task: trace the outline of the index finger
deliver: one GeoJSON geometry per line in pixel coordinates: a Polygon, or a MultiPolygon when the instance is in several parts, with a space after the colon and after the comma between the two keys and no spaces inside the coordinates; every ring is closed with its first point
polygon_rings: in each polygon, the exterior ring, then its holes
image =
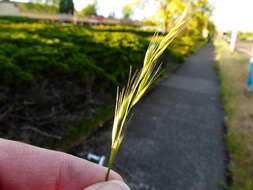
{"type": "MultiPolygon", "coordinates": [[[[8,140],[0,139],[0,148],[1,152],[0,157],[0,189],[3,190],[71,190],[80,190],[92,184],[104,181],[106,168],[82,159],[63,153],[40,148],[29,145],[8,140]]],[[[110,178],[116,180],[123,180],[120,176],[114,172],[112,172],[110,178]]]]}

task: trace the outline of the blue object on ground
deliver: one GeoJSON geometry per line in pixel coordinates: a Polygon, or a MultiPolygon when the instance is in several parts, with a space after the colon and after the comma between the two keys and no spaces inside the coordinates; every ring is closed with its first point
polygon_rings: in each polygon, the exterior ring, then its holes
{"type": "Polygon", "coordinates": [[[250,60],[249,72],[248,79],[248,84],[247,85],[248,89],[253,90],[253,56],[250,60]]]}

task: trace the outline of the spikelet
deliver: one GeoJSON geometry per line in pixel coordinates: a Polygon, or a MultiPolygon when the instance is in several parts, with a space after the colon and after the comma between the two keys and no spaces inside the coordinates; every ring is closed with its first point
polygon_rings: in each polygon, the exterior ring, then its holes
{"type": "Polygon", "coordinates": [[[115,111],[112,133],[112,138],[111,151],[108,166],[108,168],[105,179],[107,181],[109,177],[110,171],[115,160],[120,146],[122,142],[124,136],[125,126],[129,114],[132,109],[139,101],[143,96],[148,89],[157,78],[162,65],[158,61],[158,59],[163,53],[169,45],[184,28],[189,19],[187,16],[187,10],[184,12],[179,20],[171,30],[161,39],[158,38],[158,34],[156,33],[151,41],[149,46],[146,52],[143,65],[141,69],[133,73],[131,67],[130,69],[128,81],[127,85],[123,88],[121,90],[117,89],[117,93],[115,111]]]}

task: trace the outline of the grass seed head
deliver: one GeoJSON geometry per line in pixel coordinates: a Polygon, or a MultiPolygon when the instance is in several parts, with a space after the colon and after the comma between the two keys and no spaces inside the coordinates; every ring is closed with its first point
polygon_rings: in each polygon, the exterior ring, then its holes
{"type": "Polygon", "coordinates": [[[140,100],[150,87],[157,78],[162,65],[158,61],[159,57],[162,55],[169,45],[184,28],[189,19],[187,16],[187,9],[183,14],[179,20],[175,25],[170,31],[170,32],[161,39],[158,37],[158,33],[156,33],[150,43],[145,55],[144,62],[142,68],[134,73],[132,73],[132,69],[130,67],[129,78],[126,86],[120,90],[117,88],[117,93],[115,111],[112,133],[112,137],[111,150],[108,168],[106,175],[106,180],[108,180],[109,174],[113,163],[116,158],[118,151],[123,139],[125,131],[125,126],[128,116],[132,109],[140,100]]]}

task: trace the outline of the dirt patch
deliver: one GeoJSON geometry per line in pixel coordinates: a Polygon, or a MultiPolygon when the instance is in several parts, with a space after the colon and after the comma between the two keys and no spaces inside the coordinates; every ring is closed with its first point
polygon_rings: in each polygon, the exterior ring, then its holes
{"type": "Polygon", "coordinates": [[[50,147],[50,142],[52,141],[61,142],[73,128],[77,127],[83,119],[92,118],[97,114],[98,110],[112,102],[112,95],[101,89],[96,89],[96,87],[91,85],[87,86],[86,83],[76,79],[64,78],[64,77],[53,80],[41,79],[25,84],[13,86],[11,85],[0,85],[0,136],[4,138],[26,142],[27,143],[44,147],[50,147]]]}

